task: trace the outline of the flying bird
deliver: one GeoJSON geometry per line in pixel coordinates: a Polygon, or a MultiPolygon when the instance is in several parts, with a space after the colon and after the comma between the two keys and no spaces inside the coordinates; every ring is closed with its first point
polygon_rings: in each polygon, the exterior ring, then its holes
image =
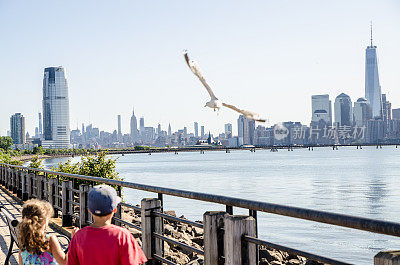
{"type": "Polygon", "coordinates": [[[193,60],[190,60],[187,52],[185,49],[184,54],[184,56],[187,64],[191,70],[199,79],[206,89],[209,94],[211,98],[211,100],[206,103],[205,106],[214,109],[214,111],[218,110],[219,111],[222,106],[229,108],[243,115],[247,118],[260,122],[266,122],[266,119],[260,118],[259,114],[250,111],[244,110],[238,108],[233,105],[228,104],[221,101],[217,98],[203,76],[200,68],[197,62],[193,60]]]}

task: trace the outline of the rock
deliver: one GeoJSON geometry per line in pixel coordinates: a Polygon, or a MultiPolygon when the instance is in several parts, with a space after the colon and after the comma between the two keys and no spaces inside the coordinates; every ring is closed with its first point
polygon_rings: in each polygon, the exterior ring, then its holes
{"type": "Polygon", "coordinates": [[[324,264],[317,261],[311,260],[306,260],[308,261],[304,264],[309,265],[322,265],[324,264]]]}
{"type": "Polygon", "coordinates": [[[197,259],[192,261],[188,263],[186,264],[188,265],[203,265],[204,264],[204,260],[202,259],[197,259]]]}
{"type": "Polygon", "coordinates": [[[291,259],[287,262],[290,264],[296,265],[300,265],[302,263],[297,259],[291,259]]]}
{"type": "Polygon", "coordinates": [[[271,265],[282,265],[282,262],[278,261],[277,262],[276,260],[269,263],[271,265]]]}
{"type": "Polygon", "coordinates": [[[138,230],[134,228],[129,227],[128,229],[132,234],[135,238],[137,238],[141,237],[142,234],[141,231],[138,230]]]}
{"type": "Polygon", "coordinates": [[[203,244],[204,238],[203,236],[199,236],[194,238],[193,237],[192,242],[193,242],[197,244],[202,246],[203,244]]]}
{"type": "Polygon", "coordinates": [[[193,227],[193,230],[195,234],[195,236],[198,236],[203,235],[203,229],[197,227],[193,227]]]}
{"type": "Polygon", "coordinates": [[[165,214],[170,215],[176,217],[176,212],[174,211],[164,211],[165,214]]]}
{"type": "Polygon", "coordinates": [[[269,265],[270,263],[265,259],[261,259],[259,263],[259,265],[269,265]]]}
{"type": "Polygon", "coordinates": [[[282,256],[279,252],[271,250],[264,249],[260,249],[259,254],[259,258],[261,259],[265,259],[269,262],[276,261],[282,262],[283,260],[282,256]]]}
{"type": "Polygon", "coordinates": [[[165,235],[171,235],[173,231],[175,231],[173,227],[174,226],[168,225],[170,224],[165,224],[164,227],[164,231],[165,235]]]}

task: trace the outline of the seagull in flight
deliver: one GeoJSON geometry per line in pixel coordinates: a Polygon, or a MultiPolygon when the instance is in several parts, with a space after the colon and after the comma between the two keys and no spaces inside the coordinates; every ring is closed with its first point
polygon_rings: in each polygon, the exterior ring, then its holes
{"type": "Polygon", "coordinates": [[[206,103],[205,107],[209,107],[213,109],[214,109],[214,111],[218,110],[219,111],[222,106],[229,108],[245,116],[246,118],[260,122],[266,122],[266,119],[260,118],[259,114],[246,110],[240,109],[236,107],[233,105],[228,104],[221,101],[217,98],[203,76],[200,68],[197,62],[193,60],[190,60],[187,52],[185,49],[184,54],[184,56],[187,64],[191,70],[199,79],[203,85],[205,87],[211,98],[211,100],[206,103]]]}

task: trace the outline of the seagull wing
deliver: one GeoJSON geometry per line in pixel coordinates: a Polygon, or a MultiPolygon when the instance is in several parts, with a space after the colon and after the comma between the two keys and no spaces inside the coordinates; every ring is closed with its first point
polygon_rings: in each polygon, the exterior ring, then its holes
{"type": "Polygon", "coordinates": [[[212,99],[217,99],[217,98],[210,87],[207,83],[203,76],[200,68],[197,62],[193,60],[190,60],[187,52],[185,50],[184,55],[185,59],[187,64],[191,70],[199,79],[206,89],[212,99]]]}
{"type": "Polygon", "coordinates": [[[235,111],[242,114],[243,115],[250,119],[260,122],[266,122],[266,119],[261,119],[258,114],[250,111],[240,109],[232,105],[224,103],[222,103],[222,105],[235,111]]]}

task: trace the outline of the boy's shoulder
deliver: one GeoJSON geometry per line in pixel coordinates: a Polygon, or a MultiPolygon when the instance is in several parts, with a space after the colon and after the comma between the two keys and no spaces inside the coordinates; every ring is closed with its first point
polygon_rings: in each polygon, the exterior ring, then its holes
{"type": "Polygon", "coordinates": [[[107,231],[107,234],[112,235],[117,235],[130,236],[131,234],[128,229],[118,226],[112,224],[105,227],[100,228],[96,228],[89,226],[87,226],[78,230],[76,234],[78,236],[83,234],[94,233],[103,231],[107,231]]]}

